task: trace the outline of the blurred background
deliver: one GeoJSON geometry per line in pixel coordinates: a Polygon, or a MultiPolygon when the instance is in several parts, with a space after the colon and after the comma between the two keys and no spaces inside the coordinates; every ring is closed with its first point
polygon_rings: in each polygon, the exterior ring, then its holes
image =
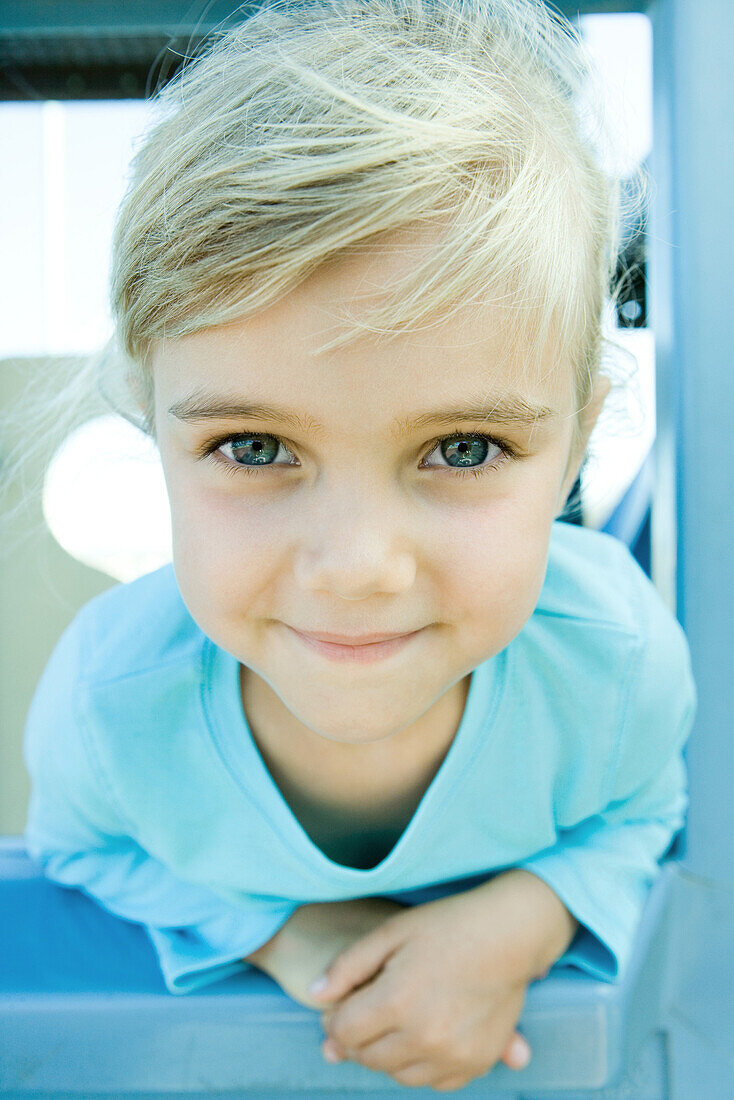
{"type": "MultiPolygon", "coordinates": [[[[109,255],[114,213],[125,188],[129,161],[156,109],[150,97],[157,84],[168,79],[197,36],[189,30],[183,37],[172,14],[184,4],[126,4],[124,17],[113,17],[113,4],[50,3],[0,4],[0,239],[4,245],[0,276],[0,405],[6,409],[25,387],[58,387],[112,334],[107,297],[109,255]],[[126,37],[118,27],[123,20],[131,21],[126,37]]],[[[14,515],[7,529],[12,549],[2,561],[0,591],[0,835],[22,832],[29,786],[21,758],[22,729],[31,694],[55,642],[80,605],[111,584],[130,580],[170,560],[170,520],[162,473],[155,448],[145,436],[100,401],[82,409],[67,437],[50,445],[40,436],[36,441],[37,470],[44,469],[43,486],[28,500],[30,479],[4,485],[7,510],[24,496],[27,506],[14,515]]],[[[607,316],[612,371],[625,379],[624,390],[598,424],[580,481],[582,507],[568,519],[606,530],[632,487],[649,492],[652,446],[655,436],[655,337],[648,324],[645,284],[646,249],[643,219],[626,226],[623,262],[629,273],[619,304],[607,316]]],[[[601,71],[609,139],[601,151],[611,168],[631,180],[647,162],[652,148],[652,46],[650,21],[644,14],[585,15],[578,22],[601,71]]],[[[649,530],[640,509],[629,542],[649,573],[649,530]]],[[[27,439],[35,425],[16,419],[10,434],[27,439]]],[[[194,21],[197,35],[221,19],[209,4],[207,23],[194,21]]],[[[0,439],[0,462],[15,438],[0,439]]]]}

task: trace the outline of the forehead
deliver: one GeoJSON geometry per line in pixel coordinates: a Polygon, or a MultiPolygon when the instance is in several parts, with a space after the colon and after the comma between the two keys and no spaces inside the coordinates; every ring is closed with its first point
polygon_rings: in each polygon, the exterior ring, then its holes
{"type": "Polygon", "coordinates": [[[314,424],[326,419],[325,413],[337,411],[374,423],[405,413],[447,406],[458,400],[549,409],[563,417],[573,409],[572,375],[549,347],[538,357],[527,343],[511,309],[494,300],[471,305],[416,331],[387,335],[368,331],[344,347],[323,351],[319,348],[375,308],[395,281],[409,274],[431,243],[429,235],[399,233],[386,235],[331,259],[275,304],[240,322],[204,329],[185,337],[158,343],[153,348],[152,364],[157,406],[182,405],[197,395],[236,401],[258,401],[298,408],[314,424]]]}

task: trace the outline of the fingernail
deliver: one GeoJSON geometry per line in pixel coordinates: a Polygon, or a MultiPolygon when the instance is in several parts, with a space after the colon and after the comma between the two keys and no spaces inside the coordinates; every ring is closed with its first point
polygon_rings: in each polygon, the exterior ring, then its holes
{"type": "Polygon", "coordinates": [[[327,1044],[323,1049],[323,1056],[326,1061],[333,1064],[342,1061],[340,1057],[334,1049],[334,1048],[327,1044]]]}
{"type": "Polygon", "coordinates": [[[312,995],[317,995],[326,989],[328,982],[328,978],[325,976],[320,976],[310,983],[307,989],[307,992],[312,995]]]}
{"type": "Polygon", "coordinates": [[[520,1068],[524,1068],[529,1063],[531,1055],[530,1047],[524,1038],[516,1036],[511,1045],[511,1055],[513,1060],[520,1068]]]}

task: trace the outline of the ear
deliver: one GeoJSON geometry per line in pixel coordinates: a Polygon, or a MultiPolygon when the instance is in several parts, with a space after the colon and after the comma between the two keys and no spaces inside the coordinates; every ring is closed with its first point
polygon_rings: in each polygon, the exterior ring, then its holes
{"type": "Polygon", "coordinates": [[[556,515],[560,515],[578,475],[590,436],[600,414],[611,387],[609,378],[601,374],[597,374],[589,402],[579,413],[579,421],[576,444],[569,457],[562,485],[559,492],[556,515]]]}

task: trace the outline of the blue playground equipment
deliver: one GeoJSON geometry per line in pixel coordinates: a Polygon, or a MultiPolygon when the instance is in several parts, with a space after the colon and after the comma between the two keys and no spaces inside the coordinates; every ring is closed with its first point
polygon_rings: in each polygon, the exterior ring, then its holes
{"type": "MultiPolygon", "coordinates": [[[[605,529],[626,541],[676,612],[687,632],[699,695],[698,717],[687,750],[691,802],[686,828],[676,839],[649,897],[628,971],[618,985],[599,982],[573,969],[556,969],[530,987],[519,1026],[531,1044],[534,1058],[525,1070],[515,1073],[501,1064],[461,1092],[468,1097],[540,1100],[727,1100],[734,1098],[734,781],[730,735],[734,725],[734,453],[734,311],[730,300],[734,277],[731,205],[734,194],[734,156],[730,114],[734,96],[734,7],[730,0],[591,0],[562,6],[568,12],[646,11],[653,23],[655,132],[648,254],[651,316],[657,345],[657,435],[654,451],[605,529]]],[[[0,1096],[132,1100],[212,1097],[390,1097],[406,1093],[395,1081],[349,1062],[329,1067],[321,1059],[319,1015],[291,1001],[265,974],[244,973],[180,998],[165,991],[150,944],[141,926],[112,917],[81,893],[47,882],[23,850],[22,838],[0,838],[0,1096]]],[[[172,17],[182,24],[187,3],[152,2],[125,7],[172,17]]],[[[75,14],[81,27],[113,5],[45,4],[75,14]]],[[[24,6],[0,1],[0,27],[12,29],[24,6]]],[[[436,1096],[429,1088],[410,1095],[436,1096]]]]}

